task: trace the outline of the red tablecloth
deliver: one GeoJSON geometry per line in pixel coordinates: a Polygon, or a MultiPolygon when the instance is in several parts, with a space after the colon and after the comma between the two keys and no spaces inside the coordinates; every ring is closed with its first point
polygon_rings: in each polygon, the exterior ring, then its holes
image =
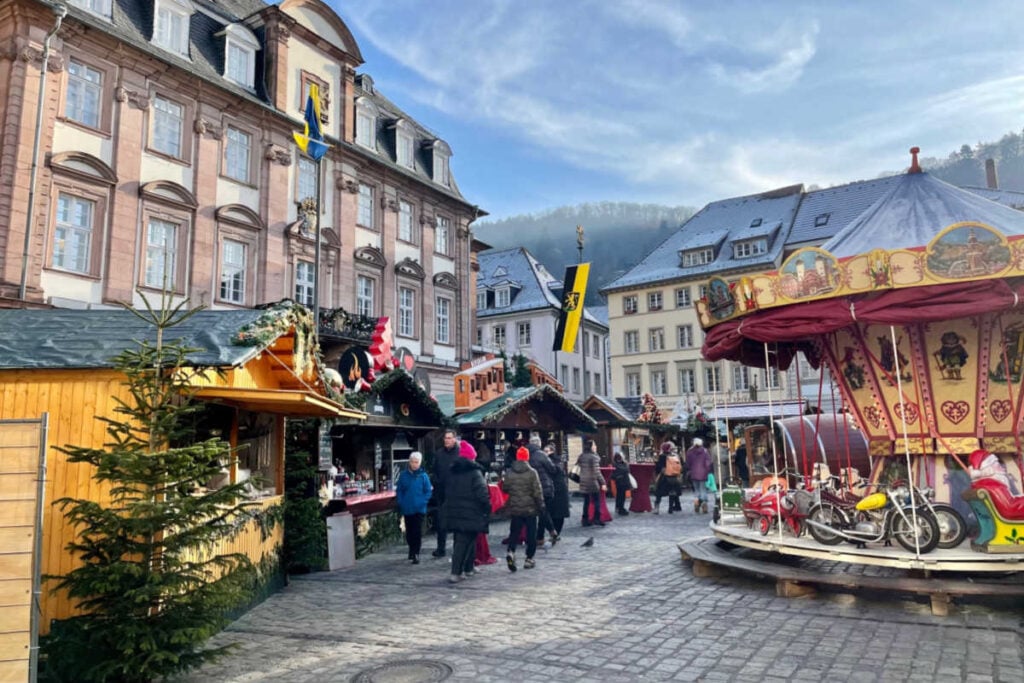
{"type": "MultiPolygon", "coordinates": [[[[489,547],[488,535],[485,533],[479,533],[476,539],[474,566],[497,563],[497,559],[492,556],[489,547]]],[[[508,498],[498,485],[489,485],[488,490],[490,498],[492,515],[504,506],[508,498]]]]}
{"type": "Polygon", "coordinates": [[[637,481],[637,488],[633,490],[632,494],[631,503],[629,507],[629,512],[651,512],[653,509],[649,493],[649,488],[654,476],[654,463],[632,463],[630,466],[630,472],[637,481]]]}
{"type": "MultiPolygon", "coordinates": [[[[606,498],[606,494],[598,497],[599,502],[600,518],[602,522],[611,522],[613,518],[607,507],[606,498]]],[[[600,468],[601,472],[605,479],[607,490],[610,491],[610,474],[611,468],[600,468]]],[[[590,519],[590,511],[586,504],[586,499],[584,496],[584,509],[582,515],[583,519],[590,519]]]]}

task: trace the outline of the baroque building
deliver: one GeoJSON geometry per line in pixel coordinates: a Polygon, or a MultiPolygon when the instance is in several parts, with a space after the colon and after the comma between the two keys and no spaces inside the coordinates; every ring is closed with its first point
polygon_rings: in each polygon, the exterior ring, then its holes
{"type": "Polygon", "coordinates": [[[328,5],[318,0],[286,0],[274,6],[259,0],[70,0],[62,18],[60,6],[43,0],[0,1],[0,121],[0,306],[111,307],[122,301],[142,306],[141,291],[153,302],[161,291],[212,308],[247,308],[287,298],[312,306],[314,277],[318,271],[321,309],[344,309],[347,318],[389,316],[397,346],[413,353],[438,390],[451,391],[451,377],[470,355],[472,320],[471,223],[484,213],[464,198],[450,170],[451,148],[376,89],[370,76],[357,71],[364,61],[350,30],[328,5]],[[317,164],[297,150],[291,133],[301,130],[309,85],[318,84],[322,101],[321,124],[331,148],[321,163],[318,189],[317,164]],[[314,267],[318,195],[321,254],[319,270],[314,267]]]}

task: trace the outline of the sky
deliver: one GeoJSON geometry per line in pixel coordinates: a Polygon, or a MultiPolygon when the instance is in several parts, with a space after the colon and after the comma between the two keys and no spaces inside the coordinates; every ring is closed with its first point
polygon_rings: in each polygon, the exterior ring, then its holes
{"type": "Polygon", "coordinates": [[[909,147],[920,146],[923,156],[943,158],[965,144],[993,141],[1024,128],[1024,6],[1015,0],[862,2],[629,0],[327,0],[354,34],[365,61],[358,71],[371,75],[378,90],[451,145],[453,174],[464,197],[497,219],[585,202],[622,201],[700,207],[710,201],[799,183],[829,186],[904,170],[909,164],[909,147]]]}

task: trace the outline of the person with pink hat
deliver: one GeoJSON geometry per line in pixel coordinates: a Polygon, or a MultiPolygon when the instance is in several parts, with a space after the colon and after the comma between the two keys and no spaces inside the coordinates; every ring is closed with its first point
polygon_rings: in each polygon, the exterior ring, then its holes
{"type": "Polygon", "coordinates": [[[474,567],[475,541],[478,534],[488,532],[491,502],[482,467],[475,462],[476,451],[466,440],[459,444],[459,457],[452,463],[446,482],[445,500],[443,506],[443,517],[446,528],[454,534],[450,582],[456,583],[476,573],[474,567]]]}

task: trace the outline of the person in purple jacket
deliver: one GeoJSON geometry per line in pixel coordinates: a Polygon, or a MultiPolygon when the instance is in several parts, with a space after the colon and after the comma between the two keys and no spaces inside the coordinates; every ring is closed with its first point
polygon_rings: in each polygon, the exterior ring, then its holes
{"type": "Polygon", "coordinates": [[[712,470],[713,463],[709,451],[704,447],[702,438],[694,438],[690,447],[686,453],[686,464],[696,497],[694,501],[694,513],[708,513],[707,501],[708,494],[706,484],[708,475],[712,470]]]}

